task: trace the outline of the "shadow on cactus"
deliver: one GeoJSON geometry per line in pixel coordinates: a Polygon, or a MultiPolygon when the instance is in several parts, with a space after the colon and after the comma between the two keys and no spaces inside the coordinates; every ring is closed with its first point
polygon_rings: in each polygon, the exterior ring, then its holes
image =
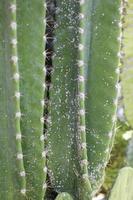
{"type": "Polygon", "coordinates": [[[0,125],[0,165],[1,169],[0,178],[0,199],[9,200],[27,199],[36,200],[48,199],[83,200],[91,200],[102,184],[104,178],[105,168],[109,159],[115,133],[115,126],[117,101],[119,65],[121,34],[121,22],[122,2],[119,0],[114,1],[106,0],[66,0],[31,1],[1,0],[0,5],[0,80],[0,112],[1,116],[0,125]]]}

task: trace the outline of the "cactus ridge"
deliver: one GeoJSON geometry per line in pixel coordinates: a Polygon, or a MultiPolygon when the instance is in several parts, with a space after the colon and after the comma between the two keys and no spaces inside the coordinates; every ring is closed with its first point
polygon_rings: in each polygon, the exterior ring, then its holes
{"type": "Polygon", "coordinates": [[[17,153],[16,158],[17,156],[18,167],[20,172],[19,172],[21,179],[21,189],[20,191],[24,196],[26,192],[26,184],[24,164],[23,157],[22,146],[21,141],[22,137],[20,125],[20,121],[22,113],[21,114],[20,103],[20,96],[19,79],[20,77],[18,65],[18,61],[17,42],[17,31],[16,12],[16,0],[12,0],[10,3],[9,12],[10,10],[10,27],[11,31],[10,35],[11,51],[11,63],[12,79],[14,86],[15,108],[14,106],[15,112],[15,117],[14,121],[16,130],[16,137],[17,153]]]}
{"type": "Polygon", "coordinates": [[[79,11],[79,16],[78,14],[79,20],[79,34],[78,53],[79,58],[78,63],[78,73],[77,71],[78,77],[78,82],[77,80],[78,87],[77,92],[78,100],[78,119],[77,123],[78,127],[77,131],[78,135],[78,139],[77,143],[78,149],[77,148],[79,158],[80,166],[80,171],[81,181],[79,185],[80,190],[79,195],[81,199],[88,199],[91,189],[91,185],[89,180],[88,167],[87,145],[86,140],[86,125],[85,120],[86,122],[85,115],[86,117],[85,100],[85,82],[86,84],[85,75],[85,70],[86,66],[85,59],[85,54],[86,44],[85,40],[86,22],[86,1],[79,1],[80,6],[79,11]]]}
{"type": "Polygon", "coordinates": [[[45,39],[46,17],[46,2],[41,0],[35,0],[31,1],[17,1],[18,13],[17,11],[18,34],[18,51],[19,59],[18,61],[21,79],[20,80],[20,90],[22,94],[21,101],[21,109],[23,113],[23,116],[21,120],[21,130],[23,134],[22,146],[23,150],[24,158],[24,165],[26,173],[26,184],[27,190],[26,194],[28,198],[35,199],[42,199],[44,196],[46,188],[46,173],[47,175],[46,161],[47,149],[44,148],[44,134],[43,136],[44,128],[44,93],[46,89],[45,77],[46,75],[45,62],[47,54],[45,47],[46,42],[45,39]],[[34,13],[31,18],[30,13],[34,13]]]}
{"type": "Polygon", "coordinates": [[[1,168],[0,179],[0,189],[1,187],[0,199],[23,199],[26,191],[26,183],[25,174],[26,176],[24,165],[24,157],[22,149],[21,138],[22,140],[22,135],[20,126],[20,122],[22,114],[20,107],[20,99],[21,95],[20,90],[20,75],[18,65],[18,60],[17,37],[17,33],[16,10],[16,1],[14,0],[6,1],[0,1],[0,24],[1,28],[0,37],[0,61],[1,59],[0,66],[0,72],[1,76],[0,81],[1,94],[0,101],[0,112],[2,117],[0,121],[0,139],[1,143],[0,148],[1,148],[0,163],[1,168]],[[6,12],[6,17],[4,16],[6,12]]]}
{"type": "Polygon", "coordinates": [[[101,185],[106,165],[108,161],[114,138],[116,117],[116,112],[119,89],[118,81],[119,71],[118,67],[121,56],[120,50],[121,34],[120,34],[122,26],[120,18],[122,9],[121,0],[117,0],[113,2],[109,0],[66,0],[49,0],[45,1],[39,0],[26,1],[6,0],[8,1],[1,0],[0,5],[0,27],[2,31],[0,33],[0,87],[1,91],[0,110],[1,117],[0,124],[0,137],[1,145],[0,164],[2,173],[0,173],[0,188],[2,188],[0,195],[0,199],[26,199],[39,200],[44,198],[47,188],[48,199],[59,193],[56,199],[67,200],[89,200],[97,191],[101,185]],[[7,13],[6,17],[3,15],[4,11],[7,13]],[[53,9],[55,13],[50,16],[53,9]],[[7,149],[6,155],[3,149],[7,149]],[[46,175],[50,179],[47,182],[46,175]],[[11,152],[11,156],[7,154],[11,152]],[[51,73],[51,68],[54,69],[51,73]],[[52,188],[55,193],[52,193],[52,188]],[[53,85],[51,88],[51,81],[53,85]]]}
{"type": "Polygon", "coordinates": [[[119,36],[121,31],[121,24],[119,8],[121,7],[121,3],[119,0],[114,2],[108,1],[103,1],[99,2],[97,0],[93,2],[93,9],[91,17],[91,42],[89,50],[90,54],[88,62],[88,67],[86,85],[86,104],[85,102],[86,110],[86,132],[87,142],[88,158],[89,163],[88,168],[91,182],[94,193],[98,190],[101,185],[103,181],[104,175],[104,171],[108,161],[115,133],[116,112],[118,92],[119,89],[118,84],[119,68],[118,70],[119,62],[120,58],[118,53],[120,49],[120,41],[118,41],[119,36]]]}
{"type": "Polygon", "coordinates": [[[44,137],[43,133],[44,129],[44,116],[43,118],[44,106],[45,76],[46,75],[45,64],[46,54],[45,45],[46,43],[44,39],[45,35],[46,18],[45,15],[46,8],[45,1],[40,0],[26,1],[7,0],[7,1],[2,0],[0,3],[0,24],[1,28],[0,35],[0,86],[1,90],[0,105],[0,113],[2,117],[0,121],[0,137],[1,145],[0,164],[2,173],[0,173],[0,189],[1,187],[0,199],[42,199],[44,196],[46,188],[46,173],[47,175],[46,158],[47,151],[44,147],[44,137]],[[31,19],[31,13],[33,14],[31,19]]]}

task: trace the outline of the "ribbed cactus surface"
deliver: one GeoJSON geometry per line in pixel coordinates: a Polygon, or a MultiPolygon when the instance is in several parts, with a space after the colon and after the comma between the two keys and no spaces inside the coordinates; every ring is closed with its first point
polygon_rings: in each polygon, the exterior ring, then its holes
{"type": "Polygon", "coordinates": [[[8,0],[6,1],[2,0],[0,3],[0,76],[0,113],[1,117],[0,124],[0,182],[0,199],[7,200],[27,199],[42,199],[44,195],[45,187],[46,170],[45,169],[45,157],[43,134],[43,105],[42,101],[44,96],[44,88],[45,75],[44,71],[45,63],[45,45],[43,39],[45,32],[45,9],[43,1],[22,1],[8,0]]]}
{"type": "Polygon", "coordinates": [[[119,48],[121,39],[120,34],[121,24],[120,20],[121,6],[120,0],[115,1],[104,0],[100,1],[96,0],[92,1],[65,1],[56,0],[56,9],[57,11],[55,16],[57,25],[54,32],[55,39],[54,50],[55,54],[53,60],[52,87],[50,91],[50,99],[51,103],[50,110],[51,122],[48,133],[49,152],[48,155],[48,166],[50,170],[50,176],[52,184],[58,192],[65,191],[71,193],[75,199],[89,199],[87,191],[91,191],[90,182],[93,189],[97,190],[101,184],[103,178],[104,170],[108,160],[110,151],[110,146],[112,146],[112,140],[114,133],[115,115],[117,100],[117,91],[119,88],[117,84],[119,57],[119,48]]]}
{"type": "Polygon", "coordinates": [[[16,200],[20,199],[36,200],[40,200],[44,199],[46,187],[47,189],[47,194],[53,190],[59,193],[56,200],[90,200],[100,187],[104,176],[104,170],[108,161],[113,141],[116,117],[115,117],[117,101],[119,62],[120,53],[119,53],[121,38],[120,34],[121,30],[121,25],[120,18],[122,9],[120,0],[113,1],[107,0],[47,0],[36,0],[28,1],[16,0],[0,0],[0,114],[1,118],[0,123],[0,199],[7,200],[16,200]],[[46,72],[50,71],[50,67],[53,69],[52,73],[46,77],[46,72]],[[47,94],[48,104],[45,104],[44,98],[47,94]],[[51,12],[49,8],[55,11],[50,17],[51,12]],[[53,42],[53,47],[49,41],[50,37],[53,42]],[[44,134],[44,128],[48,129],[45,132],[46,138],[44,134]],[[46,174],[49,179],[46,181],[46,174]],[[47,124],[43,125],[46,120],[47,124]],[[51,81],[52,85],[47,81],[51,81]]]}

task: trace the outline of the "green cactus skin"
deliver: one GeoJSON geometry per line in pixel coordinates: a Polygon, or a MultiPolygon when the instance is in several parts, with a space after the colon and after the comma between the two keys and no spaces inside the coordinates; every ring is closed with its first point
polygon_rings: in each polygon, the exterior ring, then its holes
{"type": "Polygon", "coordinates": [[[1,117],[0,124],[0,180],[0,199],[7,200],[19,199],[23,199],[23,195],[25,195],[26,184],[25,175],[25,171],[23,161],[23,155],[21,143],[20,116],[21,117],[20,103],[19,94],[20,93],[19,86],[19,81],[18,56],[17,47],[16,43],[17,39],[16,22],[16,0],[8,0],[6,1],[2,0],[0,3],[0,47],[0,113],[1,117]]]}
{"type": "Polygon", "coordinates": [[[114,185],[110,195],[109,200],[132,200],[133,198],[133,192],[132,188],[133,182],[133,168],[129,167],[126,167],[121,169],[114,185]]]}
{"type": "Polygon", "coordinates": [[[62,192],[64,193],[61,193],[57,196],[55,200],[73,200],[73,199],[68,193],[62,192]]]}
{"type": "Polygon", "coordinates": [[[21,80],[20,78],[21,101],[22,118],[21,121],[21,129],[23,136],[22,145],[24,157],[24,163],[26,174],[26,182],[27,196],[32,199],[38,200],[43,198],[46,187],[45,178],[46,180],[46,168],[45,164],[46,160],[46,150],[44,150],[44,139],[43,132],[44,120],[43,115],[44,105],[43,98],[44,100],[45,82],[45,59],[46,55],[43,37],[45,36],[45,29],[46,21],[45,14],[46,6],[45,1],[40,0],[24,1],[19,0],[17,3],[18,10],[17,14],[18,32],[18,49],[20,74],[21,80]]]}
{"type": "Polygon", "coordinates": [[[0,199],[7,200],[29,199],[34,200],[42,200],[44,196],[46,185],[45,181],[47,169],[45,165],[46,155],[46,151],[44,151],[43,123],[43,107],[44,103],[43,101],[45,87],[44,83],[45,79],[45,44],[43,39],[45,32],[46,19],[45,18],[45,12],[46,6],[44,1],[38,0],[28,1],[2,0],[0,3],[0,76],[0,113],[1,117],[0,124],[0,171],[1,169],[0,178],[0,199]]]}
{"type": "Polygon", "coordinates": [[[120,21],[121,1],[119,0],[115,1],[105,0],[100,1],[96,0],[92,1],[71,1],[57,0],[57,9],[56,16],[57,26],[55,32],[56,41],[54,46],[55,56],[53,59],[54,72],[52,78],[53,86],[50,93],[51,103],[50,116],[51,114],[51,123],[49,130],[48,140],[49,144],[48,165],[50,172],[51,181],[56,190],[60,192],[65,191],[71,194],[75,199],[89,199],[89,194],[91,190],[90,183],[88,176],[88,171],[93,189],[97,190],[102,183],[103,176],[105,167],[108,161],[114,135],[113,131],[115,126],[115,118],[117,99],[117,92],[118,88],[115,87],[118,80],[118,73],[120,41],[120,35],[121,25],[120,21]],[[87,179],[88,186],[84,185],[83,178],[87,179]],[[88,193],[83,192],[87,187],[88,193]],[[84,187],[80,187],[83,183],[84,187]],[[77,185],[79,188],[77,191],[77,185]]]}
{"type": "MultiPolygon", "coordinates": [[[[51,90],[51,120],[52,122],[49,131],[48,140],[49,144],[48,165],[53,174],[51,174],[51,179],[57,191],[64,191],[68,192],[78,199],[78,193],[81,193],[83,191],[77,191],[77,187],[81,185],[88,185],[87,192],[87,198],[90,191],[90,184],[88,178],[87,162],[86,143],[85,123],[84,94],[85,86],[84,73],[84,66],[82,69],[82,59],[87,59],[85,54],[81,51],[87,39],[82,37],[82,26],[84,26],[87,31],[86,36],[90,29],[89,30],[90,23],[85,23],[85,20],[89,22],[90,14],[89,6],[91,6],[91,1],[87,1],[87,6],[80,4],[77,0],[71,1],[62,1],[58,0],[60,1],[56,1],[58,14],[56,16],[56,20],[59,27],[55,31],[55,36],[57,41],[54,48],[56,54],[54,59],[53,57],[54,73],[52,79],[53,84],[53,88],[51,90]],[[80,16],[79,13],[82,11],[83,12],[80,16]],[[77,184],[77,178],[80,181],[77,184]]],[[[87,47],[84,48],[87,50],[87,47]]],[[[88,40],[89,43],[89,37],[88,40]]]]}
{"type": "Polygon", "coordinates": [[[124,48],[123,50],[125,54],[124,63],[124,67],[122,75],[122,89],[124,100],[123,98],[124,103],[125,113],[127,119],[131,127],[132,126],[133,128],[133,94],[132,90],[133,84],[133,57],[132,53],[133,49],[133,29],[132,23],[133,15],[133,0],[129,0],[128,2],[127,13],[126,21],[125,25],[124,36],[123,44],[124,42],[124,48]]]}
{"type": "Polygon", "coordinates": [[[117,96],[119,89],[117,82],[118,82],[118,76],[119,68],[118,70],[119,60],[120,54],[119,54],[121,38],[120,36],[122,23],[120,22],[121,10],[122,5],[120,0],[112,1],[107,0],[105,1],[94,1],[91,22],[92,20],[92,29],[91,46],[90,48],[91,54],[89,58],[89,65],[87,74],[86,87],[86,121],[88,156],[89,167],[89,171],[91,182],[93,186],[93,190],[97,189],[101,186],[105,167],[108,161],[110,153],[110,149],[112,146],[112,142],[114,138],[115,130],[115,117],[117,101],[117,96]]]}

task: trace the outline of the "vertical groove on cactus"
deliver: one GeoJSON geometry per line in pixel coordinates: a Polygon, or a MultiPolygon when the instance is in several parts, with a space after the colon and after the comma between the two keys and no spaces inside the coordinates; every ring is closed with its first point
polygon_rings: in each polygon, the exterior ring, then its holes
{"type": "MultiPolygon", "coordinates": [[[[44,108],[44,120],[45,118],[44,131],[45,147],[46,149],[48,144],[47,139],[48,127],[50,123],[49,109],[50,103],[50,97],[49,93],[51,86],[51,76],[53,69],[52,61],[53,53],[53,47],[54,39],[53,34],[55,22],[54,15],[55,17],[55,8],[54,1],[52,0],[47,0],[46,3],[46,35],[45,33],[46,50],[47,54],[46,59],[45,66],[46,64],[46,76],[45,80],[46,84],[46,88],[44,96],[45,107],[44,108]]],[[[52,190],[50,179],[49,177],[50,175],[48,170],[47,173],[47,179],[46,183],[47,191],[45,198],[47,199],[51,199],[52,198],[48,196],[52,193],[52,197],[55,196],[57,196],[56,195],[55,191],[53,195],[52,190]],[[49,191],[50,189],[50,193],[49,191]]],[[[47,163],[46,164],[47,166],[47,163]]]]}
{"type": "Polygon", "coordinates": [[[45,81],[45,59],[47,54],[45,50],[45,33],[46,19],[45,15],[46,9],[46,2],[41,0],[35,1],[37,0],[29,1],[23,1],[19,0],[17,3],[18,10],[17,8],[18,38],[18,49],[19,61],[18,59],[20,74],[21,108],[22,114],[21,122],[22,140],[22,145],[24,157],[24,165],[26,173],[26,194],[28,199],[43,199],[46,188],[46,172],[47,174],[46,165],[46,156],[47,152],[44,148],[44,138],[43,134],[44,120],[43,114],[44,106],[44,94],[46,86],[45,81]]]}

